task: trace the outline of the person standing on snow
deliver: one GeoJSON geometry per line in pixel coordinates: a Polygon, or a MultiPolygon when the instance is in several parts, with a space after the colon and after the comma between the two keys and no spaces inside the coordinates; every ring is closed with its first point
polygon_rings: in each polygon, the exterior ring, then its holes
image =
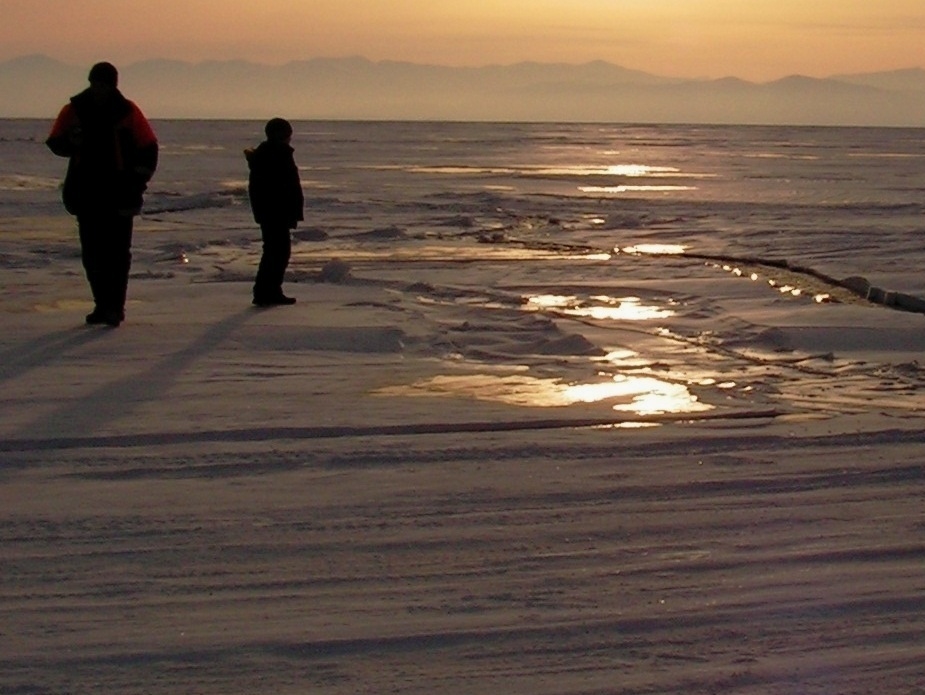
{"type": "Polygon", "coordinates": [[[95,304],[94,310],[85,317],[88,324],[105,324],[116,328],[125,318],[125,306],[131,258],[131,247],[134,216],[140,213],[147,184],[153,175],[158,163],[158,143],[154,131],[138,106],[124,97],[118,88],[118,71],[111,63],[101,62],[93,66],[89,74],[90,86],[72,98],[61,110],[45,143],[55,155],[70,158],[63,188],[63,202],[66,210],[77,218],[83,265],[95,304]]]}
{"type": "Polygon", "coordinates": [[[249,169],[248,193],[254,219],[261,228],[263,248],[253,289],[253,304],[260,307],[295,304],[296,299],[283,294],[282,285],[291,253],[291,231],[303,218],[304,197],[297,166],[294,159],[294,151],[290,144],[293,131],[291,124],[283,118],[273,118],[267,122],[264,129],[266,140],[256,147],[244,151],[249,169]]]}

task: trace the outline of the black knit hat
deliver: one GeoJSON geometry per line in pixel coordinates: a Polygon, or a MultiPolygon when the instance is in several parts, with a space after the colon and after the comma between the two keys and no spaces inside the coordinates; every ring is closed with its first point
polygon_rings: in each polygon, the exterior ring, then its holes
{"type": "Polygon", "coordinates": [[[94,65],[91,69],[88,78],[89,82],[102,84],[116,88],[118,81],[118,72],[115,66],[107,62],[101,62],[94,65]]]}

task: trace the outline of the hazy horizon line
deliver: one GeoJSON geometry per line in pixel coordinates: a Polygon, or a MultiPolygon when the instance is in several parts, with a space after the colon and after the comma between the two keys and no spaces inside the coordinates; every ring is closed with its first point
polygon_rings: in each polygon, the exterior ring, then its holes
{"type": "Polygon", "coordinates": [[[759,85],[770,84],[791,78],[826,79],[872,75],[897,74],[915,72],[925,72],[925,64],[857,72],[843,72],[820,74],[805,72],[788,72],[772,78],[759,80],[744,77],[734,74],[687,76],[654,72],[644,68],[632,67],[602,58],[579,61],[550,61],[527,59],[510,62],[495,62],[479,64],[456,64],[416,61],[388,58],[371,58],[361,54],[327,55],[296,58],[279,62],[264,61],[247,58],[207,58],[195,60],[162,56],[121,61],[111,60],[103,56],[85,63],[78,63],[40,52],[19,55],[0,60],[0,64],[39,58],[77,69],[87,67],[104,60],[121,66],[125,69],[138,65],[160,62],[196,66],[215,64],[245,64],[259,67],[276,68],[315,62],[355,61],[375,65],[391,64],[406,66],[441,68],[456,70],[469,70],[506,69],[520,66],[581,67],[602,65],[647,76],[666,79],[690,81],[716,81],[732,79],[759,85]]]}
{"type": "MultiPolygon", "coordinates": [[[[132,96],[151,106],[149,115],[159,118],[256,120],[269,111],[285,113],[294,119],[344,121],[574,122],[842,125],[925,126],[925,68],[912,68],[821,77],[793,74],[761,83],[733,76],[718,78],[683,78],[656,74],[602,60],[577,63],[525,61],[476,67],[459,67],[353,56],[315,57],[275,65],[243,59],[192,62],[168,58],[150,58],[118,65],[132,96]]],[[[35,53],[0,62],[0,113],[7,117],[39,116],[59,108],[61,97],[85,85],[89,65],[64,62],[48,55],[35,53]]]]}

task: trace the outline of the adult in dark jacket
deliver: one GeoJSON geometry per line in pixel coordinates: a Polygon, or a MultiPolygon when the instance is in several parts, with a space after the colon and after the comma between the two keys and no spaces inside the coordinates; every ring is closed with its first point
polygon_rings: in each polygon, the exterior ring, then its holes
{"type": "Polygon", "coordinates": [[[57,155],[70,158],[63,188],[63,200],[66,210],[77,217],[83,264],[96,307],[86,318],[87,323],[117,326],[125,319],[125,305],[131,258],[133,219],[141,210],[144,191],[157,166],[158,146],[156,135],[141,110],[118,91],[118,72],[111,63],[97,63],[89,73],[90,87],[75,96],[61,110],[45,143],[57,155]]]}
{"type": "Polygon", "coordinates": [[[244,150],[249,168],[249,198],[254,218],[261,228],[263,249],[253,289],[253,305],[264,306],[294,304],[296,300],[283,294],[282,285],[291,254],[291,231],[303,218],[304,198],[297,166],[294,159],[294,151],[290,144],[293,130],[289,122],[281,118],[273,118],[265,124],[266,140],[255,148],[244,150]]]}

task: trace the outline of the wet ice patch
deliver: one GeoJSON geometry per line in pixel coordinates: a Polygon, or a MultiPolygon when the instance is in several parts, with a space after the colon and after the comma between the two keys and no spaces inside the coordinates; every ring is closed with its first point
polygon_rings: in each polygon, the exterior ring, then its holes
{"type": "Polygon", "coordinates": [[[676,312],[668,306],[660,306],[634,296],[616,298],[604,295],[596,295],[586,299],[581,299],[575,296],[568,296],[547,294],[526,297],[525,309],[537,311],[553,310],[564,315],[601,320],[640,321],[669,318],[676,312]]]}
{"type": "Polygon", "coordinates": [[[636,376],[620,375],[594,382],[570,382],[557,378],[543,378],[520,374],[503,375],[491,374],[471,374],[467,375],[440,375],[406,385],[390,386],[375,391],[373,395],[411,397],[461,397],[531,408],[552,408],[594,403],[606,403],[615,411],[643,415],[696,413],[712,410],[713,406],[700,402],[685,385],[666,381],[653,376],[636,376]]]}

